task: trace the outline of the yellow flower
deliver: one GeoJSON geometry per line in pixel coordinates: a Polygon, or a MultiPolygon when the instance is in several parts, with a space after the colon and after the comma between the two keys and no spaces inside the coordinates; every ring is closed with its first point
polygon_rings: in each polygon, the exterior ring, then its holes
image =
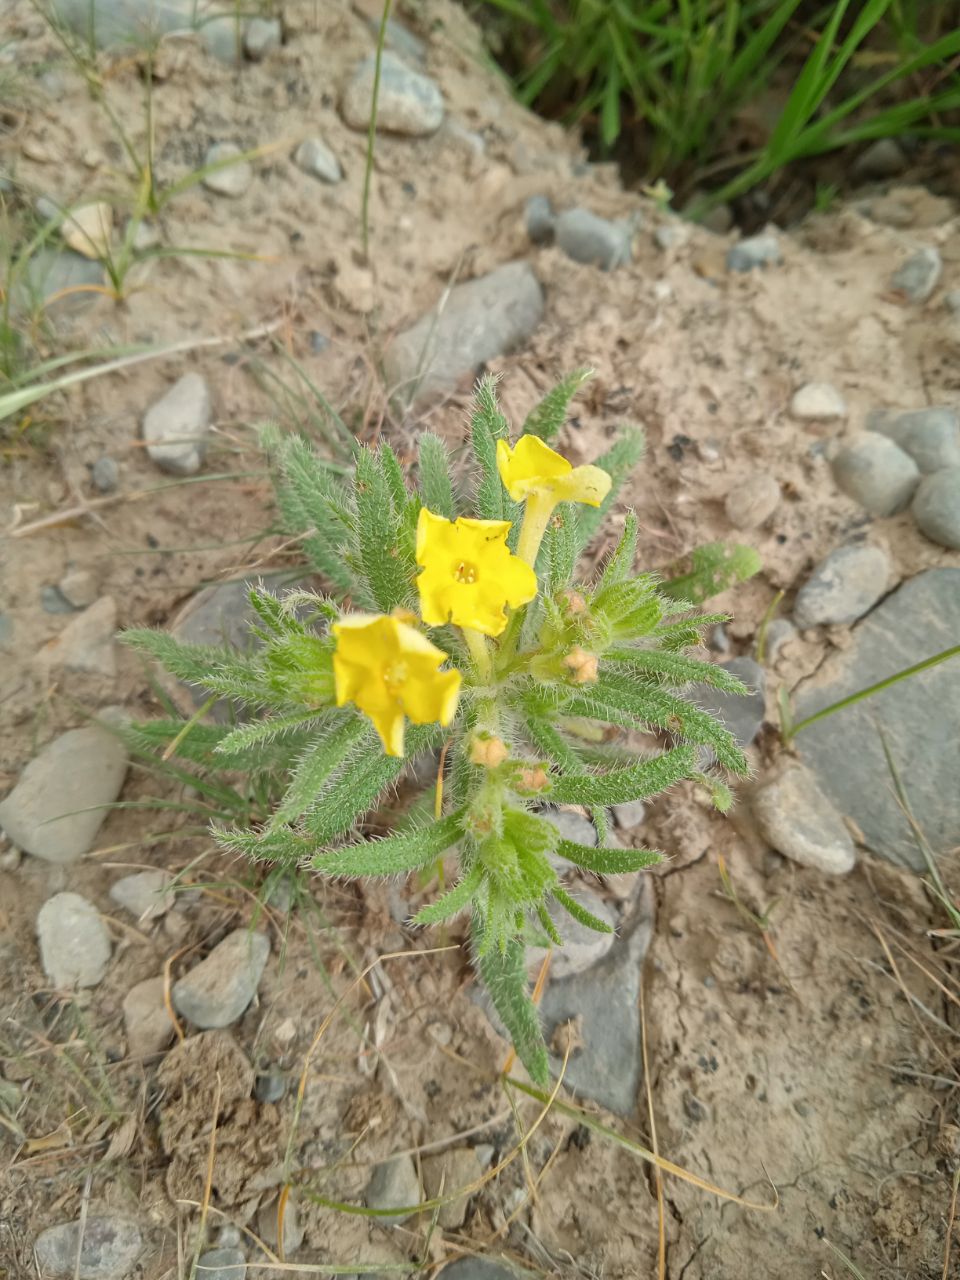
{"type": "Polygon", "coordinates": [[[432,626],[451,622],[491,637],[501,635],[506,625],[506,606],[517,607],[534,599],[538,583],[531,568],[508,549],[506,541],[511,522],[462,518],[452,522],[424,508],[420,512],[417,533],[416,559],[422,570],[417,580],[423,621],[432,626]]]}
{"type": "Polygon", "coordinates": [[[333,663],[337,707],[352,702],[371,719],[389,756],[403,756],[405,716],[418,725],[437,721],[444,726],[450,723],[456,711],[461,681],[460,672],[438,670],[448,656],[412,627],[394,617],[356,614],[344,617],[332,626],[337,642],[333,663]]]}
{"type": "Polygon", "coordinates": [[[598,507],[609,492],[611,485],[611,476],[600,468],[591,465],[575,467],[536,436],[523,435],[512,449],[506,440],[497,440],[497,461],[500,477],[511,498],[519,503],[535,495],[551,496],[553,505],[562,501],[572,501],[598,507]]]}

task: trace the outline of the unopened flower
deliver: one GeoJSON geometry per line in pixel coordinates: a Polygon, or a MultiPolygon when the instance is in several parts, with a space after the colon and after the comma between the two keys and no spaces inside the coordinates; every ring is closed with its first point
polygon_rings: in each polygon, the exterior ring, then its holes
{"type": "Polygon", "coordinates": [[[509,755],[508,749],[500,737],[485,735],[477,735],[471,741],[469,751],[469,758],[472,764],[490,769],[498,767],[509,755]]]}
{"type": "Polygon", "coordinates": [[[572,679],[575,684],[582,684],[594,682],[598,679],[598,660],[596,655],[588,653],[577,645],[563,658],[563,663],[572,673],[572,679]]]}
{"type": "Polygon", "coordinates": [[[352,702],[372,720],[388,756],[403,756],[405,717],[418,725],[435,721],[445,726],[452,721],[458,704],[461,676],[457,670],[439,671],[448,656],[414,628],[391,616],[357,614],[346,616],[331,627],[337,642],[333,663],[337,707],[352,702]]]}
{"type": "Polygon", "coordinates": [[[568,589],[560,593],[568,611],[571,615],[578,616],[584,614],[587,610],[587,604],[584,596],[572,589],[568,589]]]}
{"type": "Polygon", "coordinates": [[[550,778],[545,768],[541,765],[521,767],[518,782],[518,790],[525,794],[534,794],[546,790],[550,784],[550,778]]]}
{"type": "Polygon", "coordinates": [[[451,521],[424,508],[420,512],[417,531],[416,559],[422,570],[417,580],[423,620],[432,627],[450,622],[492,637],[500,635],[506,626],[506,606],[517,608],[533,599],[537,591],[536,577],[529,565],[512,553],[505,543],[511,522],[462,518],[451,521]]]}

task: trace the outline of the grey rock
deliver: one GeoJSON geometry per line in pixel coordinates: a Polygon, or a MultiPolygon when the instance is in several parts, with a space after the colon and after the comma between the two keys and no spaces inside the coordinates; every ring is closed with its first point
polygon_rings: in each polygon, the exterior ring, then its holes
{"type": "Polygon", "coordinates": [[[282,45],[283,30],[281,20],[253,17],[248,21],[243,39],[244,51],[250,60],[259,62],[282,45]]]}
{"type": "Polygon", "coordinates": [[[196,1272],[197,1280],[245,1280],[246,1272],[246,1262],[244,1252],[236,1247],[219,1247],[202,1254],[198,1259],[196,1272]]]}
{"type": "Polygon", "coordinates": [[[177,1010],[197,1026],[204,1029],[228,1027],[243,1014],[257,991],[270,951],[269,939],[265,934],[239,929],[231,933],[213,949],[207,957],[173,985],[172,1000],[177,1010]]]}
{"type": "Polygon", "coordinates": [[[960,315],[960,289],[952,289],[945,292],[943,298],[945,308],[951,312],[955,316],[960,315]]]}
{"type": "Polygon", "coordinates": [[[794,623],[788,619],[782,618],[775,618],[767,626],[765,638],[765,660],[769,665],[776,662],[781,648],[798,636],[798,630],[794,623]]]}
{"type": "Polygon", "coordinates": [[[540,816],[553,825],[563,839],[595,848],[598,842],[595,828],[588,818],[572,810],[560,809],[549,809],[541,811],[540,816]]]}
{"type": "Polygon", "coordinates": [[[162,868],[134,873],[115,882],[110,889],[110,897],[140,920],[150,920],[162,916],[174,905],[175,897],[172,888],[173,876],[162,868]]]}
{"type": "Polygon", "coordinates": [[[203,179],[203,185],[212,192],[231,198],[238,198],[244,195],[252,184],[254,175],[252,166],[248,161],[240,159],[243,153],[241,148],[230,142],[220,142],[210,147],[205,155],[203,164],[204,168],[215,165],[224,166],[206,174],[203,179]]]}
{"type": "Polygon", "coordinates": [[[388,389],[408,400],[426,401],[452,392],[462,378],[475,372],[482,364],[523,344],[539,323],[545,306],[541,286],[529,266],[523,262],[509,263],[480,278],[455,286],[441,303],[393,341],[384,355],[384,368],[388,389]]]}
{"type": "MultiPolygon", "coordinates": [[[[413,63],[423,63],[426,58],[426,47],[423,41],[403,25],[392,18],[388,18],[386,26],[386,46],[395,52],[402,58],[413,63]]],[[[370,23],[371,32],[376,35],[379,33],[379,19],[372,19],[370,23]]]]}
{"type": "Polygon", "coordinates": [[[772,517],[780,502],[781,490],[775,478],[767,473],[759,472],[753,474],[730,490],[725,500],[725,512],[728,520],[738,529],[751,529],[759,527],[772,517]]]}
{"type": "Polygon", "coordinates": [[[933,407],[911,412],[872,416],[868,420],[868,427],[889,437],[905,452],[911,456],[922,474],[929,474],[946,468],[960,466],[960,420],[955,410],[947,407],[933,407]]]}
{"type": "Polygon", "coordinates": [[[12,873],[19,869],[23,856],[21,850],[15,846],[11,845],[0,852],[0,872],[12,873]]]}
{"type": "Polygon", "coordinates": [[[814,775],[801,765],[790,763],[756,789],[752,799],[752,809],[761,835],[778,852],[794,861],[832,875],[843,875],[852,870],[856,861],[855,847],[839,813],[821,789],[814,775]]]}
{"type": "Polygon", "coordinates": [[[882,549],[868,545],[855,544],[837,548],[823,560],[797,594],[794,609],[794,621],[799,628],[805,629],[821,625],[843,625],[855,622],[870,610],[887,590],[891,571],[889,558],[882,549]]]}
{"type": "Polygon", "coordinates": [[[98,594],[98,585],[96,576],[89,570],[73,568],[68,570],[58,584],[58,589],[61,595],[76,609],[82,609],[91,605],[96,601],[98,594]]]}
{"type": "Polygon", "coordinates": [[[40,594],[40,601],[42,609],[47,613],[53,615],[71,614],[75,612],[75,608],[71,603],[56,586],[47,585],[42,588],[40,594]]]}
{"type": "Polygon", "coordinates": [[[255,1082],[254,1095],[258,1102],[268,1104],[274,1104],[280,1101],[286,1092],[287,1080],[284,1074],[275,1071],[264,1074],[258,1075],[255,1082]]]}
{"type": "Polygon", "coordinates": [[[734,224],[734,214],[730,205],[722,201],[707,211],[700,220],[700,225],[706,230],[716,235],[724,235],[728,233],[734,224]]]}
{"type": "Polygon", "coordinates": [[[707,638],[707,645],[711,651],[720,655],[725,655],[731,653],[732,645],[728,631],[721,622],[710,628],[707,638]]]}
{"type": "Polygon", "coordinates": [[[909,502],[919,482],[920,474],[915,461],[893,441],[884,435],[868,433],[839,452],[832,463],[834,478],[840,489],[874,516],[889,516],[904,508],[909,502]]]}
{"type": "Polygon", "coordinates": [[[697,705],[719,718],[732,734],[741,747],[747,747],[755,740],[764,722],[766,676],[763,668],[750,657],[743,656],[718,665],[745,683],[749,691],[746,695],[739,695],[708,687],[698,688],[694,696],[697,705]]]}
{"type": "Polygon", "coordinates": [[[919,485],[912,507],[912,514],[920,530],[926,537],[942,546],[960,551],[960,467],[953,467],[925,477],[919,485]]]}
{"type": "Polygon", "coordinates": [[[893,177],[903,172],[907,162],[905,154],[894,138],[880,138],[870,144],[854,163],[854,172],[856,176],[871,179],[881,179],[893,177]]]}
{"type": "Polygon", "coordinates": [[[83,1280],[127,1280],[142,1250],[142,1235],[136,1222],[115,1213],[88,1213],[85,1222],[72,1222],[50,1227],[39,1234],[33,1243],[40,1274],[46,1277],[83,1280]]]}
{"type": "Polygon", "coordinates": [[[306,173],[328,184],[338,183],[343,177],[342,168],[337,158],[328,146],[319,138],[307,138],[299,145],[294,155],[294,163],[306,173]]]}
{"type": "MultiPolygon", "coordinates": [[[[877,728],[881,728],[902,778],[912,808],[934,850],[945,851],[960,845],[960,809],[957,805],[957,726],[960,722],[960,665],[955,659],[895,685],[806,728],[795,740],[801,755],[839,811],[855,819],[871,852],[922,872],[926,868],[910,828],[898,804],[877,728]]],[[[960,629],[960,569],[932,569],[909,580],[888,597],[855,629],[851,645],[833,654],[800,689],[795,713],[799,720],[956,644],[960,629]]]]}
{"type": "Polygon", "coordinates": [[[296,1196],[292,1194],[287,1197],[284,1207],[282,1222],[283,1241],[280,1246],[278,1231],[278,1203],[276,1199],[269,1201],[260,1208],[257,1221],[260,1235],[264,1242],[273,1249],[280,1247],[283,1254],[288,1257],[299,1248],[304,1239],[304,1229],[300,1221],[298,1205],[296,1196]]]}
{"type": "Polygon", "coordinates": [[[75,893],[64,892],[55,895],[45,902],[38,913],[36,925],[42,964],[49,979],[57,988],[92,987],[102,980],[110,959],[111,947],[109,936],[97,910],[88,900],[75,893]]]}
{"type": "MultiPolygon", "coordinates": [[[[384,53],[382,60],[376,126],[380,130],[415,137],[433,134],[443,122],[444,106],[441,91],[433,80],[409,68],[393,53],[384,53]]],[[[341,113],[346,123],[354,129],[368,130],[372,101],[376,57],[372,54],[357,66],[345,90],[341,104],[341,113]]]]}
{"type": "Polygon", "coordinates": [[[568,257],[580,263],[599,266],[603,271],[610,271],[631,261],[631,236],[629,228],[623,224],[611,221],[582,208],[574,208],[565,211],[557,216],[555,224],[555,237],[557,245],[568,257]]]}
{"type": "MultiPolygon", "coordinates": [[[[468,1187],[479,1179],[483,1170],[473,1148],[460,1147],[449,1149],[438,1154],[425,1157],[422,1162],[424,1188],[427,1198],[442,1197],[447,1198],[459,1189],[468,1187]]],[[[449,1231],[464,1225],[470,1196],[469,1194],[442,1206],[438,1212],[438,1221],[441,1228],[449,1231]]]]}
{"type": "Polygon", "coordinates": [[[0,825],[12,842],[25,851],[53,863],[69,863],[77,860],[90,849],[111,803],[119,796],[127,770],[127,751],[118,737],[97,725],[66,732],[45,747],[26,767],[15,787],[0,804],[0,825]]]}
{"type": "Polygon", "coordinates": [[[847,406],[841,394],[830,383],[812,382],[800,387],[794,394],[790,403],[790,411],[793,416],[801,420],[832,420],[847,417],[847,406]]]}
{"type": "Polygon", "coordinates": [[[176,475],[193,475],[199,470],[206,448],[212,410],[210,393],[206,380],[195,372],[189,372],[181,377],[146,413],[143,422],[143,435],[149,456],[163,470],[176,475]]]}
{"type": "Polygon", "coordinates": [[[54,0],[54,9],[61,20],[80,37],[101,49],[130,45],[146,48],[161,36],[176,31],[188,31],[198,22],[203,32],[209,14],[215,11],[208,5],[190,0],[111,0],[54,0]]]}
{"type": "Polygon", "coordinates": [[[209,8],[197,20],[196,27],[198,39],[208,54],[225,64],[234,65],[241,63],[243,55],[243,22],[237,9],[228,9],[217,16],[217,11],[209,8]]]}
{"type": "Polygon", "coordinates": [[[53,639],[40,649],[36,657],[37,662],[46,672],[60,669],[70,672],[92,674],[112,678],[116,675],[115,645],[114,640],[117,628],[116,604],[112,597],[105,596],[77,616],[53,639]]]}
{"type": "Polygon", "coordinates": [[[634,801],[611,807],[611,811],[615,824],[622,830],[633,830],[643,825],[646,817],[646,810],[643,801],[634,801]]]}
{"type": "Polygon", "coordinates": [[[119,466],[113,458],[107,455],[103,455],[94,462],[91,471],[91,477],[94,488],[101,494],[109,494],[115,491],[119,482],[119,466]]]}
{"type": "Polygon", "coordinates": [[[11,308],[14,313],[24,313],[41,306],[49,316],[68,315],[82,310],[97,300],[105,282],[104,270],[100,262],[71,251],[44,248],[30,258],[26,268],[11,293],[11,308]]]}
{"type": "Polygon", "coordinates": [[[136,984],[127,994],[122,1005],[128,1052],[131,1057],[147,1057],[161,1052],[173,1038],[174,1028],[164,1003],[165,981],[161,975],[136,984]]]}
{"type": "Polygon", "coordinates": [[[527,201],[525,207],[525,222],[527,233],[531,241],[536,244],[546,244],[552,242],[555,233],[556,223],[556,216],[549,198],[545,195],[540,194],[530,197],[527,201]]]}
{"type": "Polygon", "coordinates": [[[938,249],[927,247],[918,250],[911,254],[892,276],[890,281],[892,289],[904,295],[909,302],[924,303],[931,295],[939,282],[942,272],[942,260],[938,249]]]}
{"type": "Polygon", "coordinates": [[[234,1223],[226,1222],[220,1228],[216,1236],[217,1247],[222,1248],[239,1248],[243,1238],[239,1228],[234,1223]]]}
{"type": "Polygon", "coordinates": [[[518,1280],[518,1272],[510,1266],[501,1263],[492,1258],[479,1256],[475,1257],[464,1256],[444,1267],[437,1275],[437,1280],[518,1280]]]}
{"type": "MultiPolygon", "coordinates": [[[[420,1184],[413,1161],[409,1155],[401,1155],[378,1164],[374,1170],[365,1192],[365,1201],[368,1208],[380,1210],[396,1210],[411,1209],[421,1202],[420,1184]]],[[[408,1220],[412,1213],[397,1212],[378,1220],[390,1225],[397,1225],[408,1220]]]]}
{"type": "Polygon", "coordinates": [[[777,237],[771,234],[760,234],[740,241],[729,248],[726,257],[726,264],[729,270],[744,273],[748,272],[757,268],[776,265],[782,262],[782,255],[777,237]]]}
{"type": "MultiPolygon", "coordinates": [[[[562,979],[587,970],[605,956],[614,944],[615,934],[598,932],[578,922],[557,904],[550,904],[550,914],[563,940],[563,946],[553,948],[550,973],[552,979],[562,979]]],[[[582,906],[614,930],[617,922],[613,912],[604,899],[589,889],[578,887],[573,895],[582,906]]],[[[530,946],[527,950],[528,969],[537,970],[543,961],[544,949],[530,946]]]]}

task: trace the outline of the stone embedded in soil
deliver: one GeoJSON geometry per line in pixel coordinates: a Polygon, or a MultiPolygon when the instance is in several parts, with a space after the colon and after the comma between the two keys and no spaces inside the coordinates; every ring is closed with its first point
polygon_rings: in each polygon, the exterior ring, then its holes
{"type": "Polygon", "coordinates": [[[80,1280],[128,1280],[141,1252],[143,1243],[140,1229],[135,1221],[117,1214],[90,1212],[85,1220],[56,1225],[41,1232],[33,1243],[40,1275],[71,1280],[76,1276],[80,1280]]]}
{"type": "Polygon", "coordinates": [[[776,265],[782,262],[782,255],[778,238],[771,234],[761,234],[744,239],[733,245],[727,250],[726,263],[728,270],[744,273],[763,267],[776,265]]]}
{"type": "Polygon", "coordinates": [[[892,440],[884,435],[869,433],[856,440],[837,454],[832,464],[834,478],[839,488],[871,514],[877,516],[890,516],[903,509],[910,501],[921,476],[915,461],[892,440]]]}
{"type": "MultiPolygon", "coordinates": [[[[960,809],[957,805],[957,727],[960,722],[960,664],[954,659],[879,692],[866,700],[805,728],[795,741],[800,754],[838,810],[855,820],[869,849],[894,862],[923,872],[925,865],[912,832],[898,804],[877,726],[882,730],[912,807],[932,848],[942,852],[960,845],[960,809]]],[[[855,629],[850,645],[832,654],[798,692],[795,714],[797,721],[956,644],[960,629],[960,569],[932,569],[902,584],[855,629]]]]}
{"type": "Polygon", "coordinates": [[[789,763],[756,789],[752,798],[752,809],[761,835],[778,852],[794,861],[831,875],[842,875],[852,871],[856,861],[855,847],[841,816],[821,789],[815,777],[801,765],[789,763]]]}
{"type": "Polygon", "coordinates": [[[931,295],[939,282],[942,272],[942,260],[938,249],[927,247],[918,250],[911,254],[892,276],[890,282],[892,290],[903,295],[909,301],[915,303],[925,302],[931,295]]]}
{"type": "Polygon", "coordinates": [[[338,183],[343,177],[341,165],[332,150],[318,137],[304,139],[294,154],[294,163],[304,172],[328,184],[338,183]]]}
{"type": "Polygon", "coordinates": [[[771,621],[767,627],[765,637],[765,661],[769,664],[775,663],[782,647],[797,637],[798,630],[794,623],[788,619],[782,618],[776,618],[771,621]]]}
{"type": "MultiPolygon", "coordinates": [[[[437,131],[443,121],[444,113],[443,97],[437,84],[428,77],[410,69],[393,53],[385,53],[382,58],[376,125],[376,129],[412,137],[427,136],[437,131]]],[[[375,69],[375,55],[370,55],[357,66],[344,92],[341,104],[341,115],[350,127],[364,131],[369,128],[375,69]]]]}
{"type": "Polygon", "coordinates": [[[732,734],[741,747],[747,747],[755,740],[763,724],[765,715],[765,693],[766,675],[762,667],[747,655],[719,664],[722,668],[742,681],[750,691],[744,696],[710,687],[698,687],[691,696],[698,706],[719,718],[732,734]]]}
{"type": "Polygon", "coordinates": [[[822,625],[845,625],[855,622],[870,610],[887,590],[891,573],[889,557],[881,548],[862,544],[842,546],[830,553],[817,567],[798,592],[794,606],[793,618],[800,630],[822,625]]]}
{"type": "MultiPolygon", "coordinates": [[[[461,1188],[469,1187],[478,1180],[482,1172],[476,1153],[472,1148],[460,1147],[451,1149],[423,1158],[422,1165],[425,1193],[428,1198],[448,1197],[461,1188]]],[[[438,1222],[441,1228],[449,1230],[461,1227],[465,1223],[470,1195],[469,1191],[465,1196],[442,1206],[438,1212],[438,1222]]]]}
{"type": "Polygon", "coordinates": [[[144,1057],[151,1056],[163,1050],[173,1037],[174,1028],[164,1002],[165,981],[161,975],[136,984],[127,994],[122,1004],[128,1054],[133,1057],[144,1057]]]}
{"type": "Polygon", "coordinates": [[[759,527],[772,517],[780,502],[781,490],[775,478],[767,473],[760,472],[752,475],[731,489],[725,498],[725,511],[728,521],[737,528],[745,530],[759,527]]]}
{"type": "Polygon", "coordinates": [[[49,317],[69,315],[82,310],[101,297],[106,278],[102,265],[77,253],[43,248],[30,258],[27,267],[11,292],[11,309],[14,314],[29,313],[41,306],[49,317]]]}
{"type": "Polygon", "coordinates": [[[622,223],[610,221],[582,208],[574,208],[564,211],[555,220],[555,237],[557,245],[568,257],[580,263],[598,266],[601,270],[610,271],[631,261],[631,236],[629,228],[622,223]]]}
{"type": "Polygon", "coordinates": [[[218,164],[224,166],[206,174],[202,180],[204,186],[213,193],[232,198],[238,198],[243,196],[252,184],[254,175],[253,168],[248,161],[238,159],[244,152],[236,144],[229,142],[221,142],[211,146],[206,153],[203,163],[204,168],[218,164]],[[226,163],[235,159],[236,163],[226,163]]]}
{"type": "Polygon", "coordinates": [[[274,1071],[258,1075],[255,1082],[254,1095],[257,1101],[266,1104],[274,1104],[279,1102],[285,1094],[287,1085],[287,1078],[282,1072],[274,1071]]]}
{"type": "Polygon", "coordinates": [[[960,550],[960,466],[949,468],[923,478],[917,490],[911,510],[918,527],[924,535],[932,541],[949,549],[960,550]]]}
{"type": "Polygon", "coordinates": [[[611,812],[615,824],[622,830],[633,830],[643,825],[646,817],[646,811],[644,803],[640,800],[613,806],[611,812]]]}
{"type": "MultiPolygon", "coordinates": [[[[548,910],[563,940],[563,946],[554,946],[550,970],[552,979],[562,979],[585,971],[602,959],[614,945],[615,933],[600,933],[577,921],[558,904],[553,903],[548,910]]],[[[615,930],[617,922],[616,917],[604,899],[590,889],[578,887],[571,895],[589,912],[615,930]]],[[[527,968],[536,973],[542,963],[545,951],[541,948],[531,946],[527,948],[527,968]]]]}
{"type": "Polygon", "coordinates": [[[140,920],[155,919],[165,914],[174,904],[175,896],[171,888],[173,877],[169,872],[161,869],[143,871],[121,878],[110,887],[110,897],[140,920]]]}
{"type": "Polygon", "coordinates": [[[111,947],[109,936],[97,910],[88,900],[75,893],[64,892],[55,895],[45,902],[38,913],[36,925],[42,963],[49,980],[58,988],[93,987],[102,980],[110,959],[111,947]]]}
{"type": "Polygon", "coordinates": [[[239,929],[231,933],[213,949],[207,957],[173,985],[172,998],[177,1011],[202,1029],[221,1028],[231,1025],[243,1014],[257,991],[270,951],[269,939],[265,934],[239,929]]]}
{"type": "MultiPolygon", "coordinates": [[[[401,23],[392,18],[388,18],[386,24],[386,46],[408,62],[422,64],[426,59],[426,47],[423,41],[401,23]]],[[[371,18],[369,23],[371,35],[375,37],[379,35],[380,18],[371,18]]]]}
{"type": "Polygon", "coordinates": [[[952,289],[945,292],[943,299],[944,307],[955,316],[960,316],[960,289],[952,289]]]}
{"type": "Polygon", "coordinates": [[[119,480],[119,467],[116,461],[108,455],[102,455],[94,463],[91,469],[91,478],[93,486],[98,493],[106,495],[114,492],[118,486],[119,480]]]}
{"type": "Polygon", "coordinates": [[[259,62],[281,46],[283,32],[281,20],[257,17],[253,17],[248,21],[243,40],[244,50],[250,61],[259,62]]]}
{"type": "Polygon", "coordinates": [[[39,650],[36,656],[37,663],[47,671],[61,669],[69,672],[90,674],[113,678],[116,674],[115,646],[114,639],[117,627],[117,610],[113,597],[105,596],[77,616],[55,637],[39,650]]]}
{"type": "Polygon", "coordinates": [[[855,176],[870,179],[881,179],[893,177],[903,172],[907,162],[905,154],[894,138],[880,138],[869,145],[855,160],[853,168],[855,176]]]}
{"type": "Polygon", "coordinates": [[[905,452],[911,456],[922,474],[929,474],[946,468],[960,466],[960,418],[955,410],[943,405],[910,412],[877,415],[868,420],[868,428],[889,437],[905,452]]]}
{"type": "Polygon", "coordinates": [[[525,206],[524,215],[527,234],[533,243],[541,245],[551,243],[555,235],[556,217],[550,199],[546,195],[538,194],[529,198],[525,206]]]}
{"type": "Polygon", "coordinates": [[[54,863],[74,862],[90,849],[107,813],[107,807],[120,795],[127,769],[127,752],[120,738],[103,728],[93,725],[66,732],[45,747],[25,768],[13,790],[0,803],[0,826],[12,842],[28,853],[54,863]]]}
{"type": "Polygon", "coordinates": [[[44,612],[56,616],[75,612],[75,608],[56,586],[46,585],[40,591],[40,602],[44,612]]]}
{"type": "Polygon", "coordinates": [[[146,413],[143,422],[143,436],[150,458],[163,470],[176,475],[193,475],[199,470],[206,448],[212,410],[210,391],[204,378],[195,372],[189,372],[181,377],[146,413]]]}
{"type": "Polygon", "coordinates": [[[454,391],[461,380],[475,373],[482,364],[520,346],[540,323],[544,307],[543,290],[529,265],[524,262],[509,263],[480,278],[455,286],[438,308],[434,308],[390,344],[384,355],[384,372],[389,391],[405,400],[427,401],[454,391]]]}
{"type": "Polygon", "coordinates": [[[833,420],[847,417],[847,405],[840,393],[830,383],[814,382],[800,387],[794,394],[790,403],[790,413],[796,418],[802,420],[833,420]]]}
{"type": "Polygon", "coordinates": [[[226,1247],[209,1250],[200,1256],[197,1263],[196,1280],[245,1280],[246,1272],[246,1262],[244,1252],[238,1247],[226,1247]]]}
{"type": "MultiPolygon", "coordinates": [[[[197,0],[151,0],[150,4],[141,0],[54,0],[54,9],[59,19],[85,41],[103,49],[132,44],[144,49],[155,42],[158,37],[176,31],[185,31],[194,27],[199,19],[201,37],[209,24],[207,20],[216,10],[197,4],[197,0]]],[[[227,13],[230,7],[225,5],[221,12],[227,13]]],[[[235,26],[232,17],[229,25],[235,26]]]]}
{"type": "MultiPolygon", "coordinates": [[[[380,1210],[397,1210],[410,1209],[421,1202],[420,1184],[412,1158],[408,1155],[401,1155],[380,1163],[375,1167],[365,1192],[365,1203],[368,1208],[380,1210]]],[[[411,1212],[398,1212],[377,1220],[388,1225],[397,1225],[408,1220],[411,1212]]]]}
{"type": "Polygon", "coordinates": [[[437,1280],[517,1280],[517,1272],[513,1267],[499,1263],[493,1258],[480,1256],[474,1257],[464,1256],[445,1266],[437,1275],[437,1280]]]}
{"type": "Polygon", "coordinates": [[[296,1195],[292,1194],[285,1199],[282,1220],[282,1229],[283,1235],[282,1246],[279,1246],[278,1229],[278,1201],[274,1198],[262,1206],[257,1217],[259,1234],[265,1243],[272,1249],[280,1247],[283,1254],[288,1256],[296,1251],[303,1242],[304,1229],[300,1221],[296,1195]]]}
{"type": "Polygon", "coordinates": [[[72,568],[63,576],[58,584],[58,589],[63,597],[76,609],[87,608],[96,601],[98,594],[98,583],[96,575],[89,570],[78,568],[72,568]]]}

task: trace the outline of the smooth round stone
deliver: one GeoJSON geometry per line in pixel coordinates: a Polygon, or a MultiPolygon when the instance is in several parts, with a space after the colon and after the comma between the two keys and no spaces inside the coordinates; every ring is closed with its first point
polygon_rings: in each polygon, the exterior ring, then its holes
{"type": "Polygon", "coordinates": [[[951,549],[960,550],[960,467],[952,467],[925,477],[920,483],[912,507],[912,514],[922,533],[932,541],[951,549]]]}
{"type": "Polygon", "coordinates": [[[918,250],[909,256],[891,278],[891,286],[893,290],[904,295],[909,302],[922,303],[930,297],[939,282],[942,272],[942,260],[938,249],[927,247],[918,250]]]}
{"type": "Polygon", "coordinates": [[[763,267],[777,265],[783,260],[778,238],[771,234],[760,234],[740,241],[729,248],[726,257],[726,264],[729,270],[744,273],[763,267]]]}
{"type": "Polygon", "coordinates": [[[788,764],[776,775],[757,788],[752,800],[752,808],[760,833],[776,851],[794,861],[831,875],[844,875],[852,870],[856,862],[856,851],[842,818],[810,772],[798,764],[788,764]]]}
{"type": "Polygon", "coordinates": [[[232,198],[239,198],[247,191],[253,180],[254,174],[250,162],[238,159],[243,153],[239,147],[229,142],[213,144],[204,158],[204,167],[219,164],[223,166],[205,175],[202,181],[204,186],[212,192],[232,198]],[[235,164],[226,162],[236,159],[235,164]]]}
{"type": "Polygon", "coordinates": [[[110,938],[96,908],[86,899],[76,893],[62,892],[47,900],[38,913],[36,926],[43,967],[50,981],[58,988],[94,987],[102,980],[111,956],[110,938]]]}
{"type": "Polygon", "coordinates": [[[790,405],[790,413],[796,418],[803,420],[830,420],[844,418],[847,414],[847,405],[840,393],[831,384],[822,382],[813,382],[800,387],[793,395],[790,405]]]}
{"type": "Polygon", "coordinates": [[[868,419],[868,426],[888,436],[915,461],[921,473],[929,474],[946,468],[960,466],[960,420],[955,410],[945,406],[936,406],[914,411],[891,415],[881,412],[868,419]]]}
{"type": "MultiPolygon", "coordinates": [[[[435,82],[426,76],[411,70],[395,54],[383,53],[377,107],[376,129],[414,137],[434,134],[443,122],[444,112],[443,96],[435,82]]],[[[368,128],[372,104],[376,57],[370,54],[356,69],[345,91],[341,106],[343,118],[350,127],[364,131],[368,128]]]]}
{"type": "Polygon", "coordinates": [[[556,218],[550,199],[546,195],[538,194],[529,198],[525,207],[525,221],[527,233],[532,242],[538,244],[549,243],[554,237],[556,218]]]}
{"type": "Polygon", "coordinates": [[[868,433],[838,453],[832,464],[833,475],[840,489],[874,516],[890,516],[906,507],[910,501],[919,482],[920,472],[915,461],[891,439],[884,435],[868,433]]]}
{"type": "Polygon", "coordinates": [[[119,466],[113,458],[107,455],[103,455],[92,464],[91,477],[94,488],[101,494],[109,494],[116,490],[119,480],[119,466]]]}
{"type": "Polygon", "coordinates": [[[294,154],[294,162],[303,171],[328,184],[334,184],[340,181],[343,175],[338,159],[328,146],[319,138],[308,138],[301,143],[294,154]]]}
{"type": "Polygon", "coordinates": [[[750,477],[730,490],[725,501],[725,511],[727,518],[734,527],[745,530],[759,527],[773,515],[780,501],[781,491],[778,483],[770,474],[758,473],[750,477]]]}

